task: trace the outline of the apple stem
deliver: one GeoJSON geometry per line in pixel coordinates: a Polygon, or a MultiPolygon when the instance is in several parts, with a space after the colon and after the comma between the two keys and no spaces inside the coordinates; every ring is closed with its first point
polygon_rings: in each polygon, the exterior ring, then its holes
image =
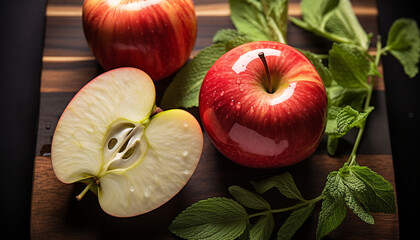
{"type": "Polygon", "coordinates": [[[87,192],[92,186],[95,182],[96,184],[96,178],[92,178],[90,182],[89,183],[80,194],[76,196],[76,198],[79,202],[87,192]]]}
{"type": "Polygon", "coordinates": [[[269,71],[268,67],[264,53],[265,52],[259,52],[258,55],[262,62],[264,66],[266,72],[266,76],[268,84],[268,91],[269,93],[273,93],[272,89],[272,85],[269,71]]]}
{"type": "Polygon", "coordinates": [[[161,108],[156,106],[154,110],[152,112],[150,116],[150,118],[159,113],[163,111],[161,108]]]}

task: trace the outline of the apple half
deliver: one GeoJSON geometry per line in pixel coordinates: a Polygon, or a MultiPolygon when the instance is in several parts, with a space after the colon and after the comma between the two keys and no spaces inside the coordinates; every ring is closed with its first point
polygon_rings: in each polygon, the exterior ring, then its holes
{"type": "Polygon", "coordinates": [[[85,190],[77,198],[81,198],[89,189],[97,194],[101,208],[110,215],[120,217],[127,217],[139,215],[150,211],[162,205],[178,193],[188,181],[192,175],[199,161],[203,147],[203,137],[201,128],[195,117],[186,111],[180,110],[157,111],[155,104],[155,88],[152,79],[144,72],[138,69],[126,67],[112,70],[99,75],[80,90],[69,103],[59,120],[53,136],[52,147],[52,164],[54,172],[59,180],[65,183],[83,182],[87,184],[85,190]]]}

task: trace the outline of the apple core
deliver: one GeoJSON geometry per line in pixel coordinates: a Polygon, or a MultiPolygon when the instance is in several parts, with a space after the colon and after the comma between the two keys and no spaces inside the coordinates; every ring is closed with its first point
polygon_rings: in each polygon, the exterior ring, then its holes
{"type": "Polygon", "coordinates": [[[144,128],[143,124],[128,122],[130,121],[125,121],[117,120],[117,122],[112,124],[104,141],[103,153],[104,165],[101,171],[100,176],[107,173],[108,171],[118,169],[125,169],[138,163],[142,158],[147,149],[147,141],[143,138],[144,128]]]}

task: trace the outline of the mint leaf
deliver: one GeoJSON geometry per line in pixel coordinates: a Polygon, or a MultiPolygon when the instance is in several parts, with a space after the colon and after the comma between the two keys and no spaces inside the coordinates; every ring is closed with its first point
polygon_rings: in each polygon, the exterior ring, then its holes
{"type": "Polygon", "coordinates": [[[244,208],[240,204],[233,200],[226,198],[208,198],[210,199],[200,201],[192,205],[179,214],[168,228],[171,232],[179,237],[186,239],[235,239],[241,235],[246,229],[248,220],[248,215],[244,208]]]}
{"type": "Polygon", "coordinates": [[[254,41],[263,41],[261,40],[276,41],[284,43],[286,42],[288,3],[288,0],[230,0],[230,9],[231,13],[230,17],[234,25],[238,30],[238,31],[246,34],[254,41]]]}
{"type": "Polygon", "coordinates": [[[338,131],[342,133],[346,133],[350,130],[355,127],[362,127],[362,126],[366,120],[367,116],[373,111],[374,107],[369,107],[365,112],[361,113],[356,110],[354,110],[351,106],[347,106],[341,110],[337,115],[337,127],[338,131]]]}
{"type": "Polygon", "coordinates": [[[412,78],[419,72],[418,66],[420,55],[420,31],[415,20],[411,19],[403,18],[395,21],[392,26],[388,34],[387,44],[386,48],[402,65],[406,74],[412,78]]]}
{"type": "Polygon", "coordinates": [[[314,209],[315,205],[314,203],[311,203],[307,205],[298,209],[294,210],[280,228],[277,234],[277,240],[289,240],[302,225],[310,215],[314,209]]]}
{"type": "Polygon", "coordinates": [[[331,196],[330,192],[338,191],[333,189],[327,189],[327,185],[322,194],[323,198],[321,209],[321,211],[319,215],[317,228],[316,233],[316,239],[320,239],[339,226],[342,222],[346,216],[347,210],[344,200],[341,198],[336,198],[331,196]]]}
{"type": "Polygon", "coordinates": [[[330,55],[329,60],[329,67],[335,81],[341,86],[348,88],[363,88],[368,89],[370,88],[367,82],[368,75],[370,71],[370,65],[369,61],[364,52],[360,51],[360,49],[356,47],[346,44],[338,44],[334,43],[332,48],[329,52],[330,55]]]}
{"type": "Polygon", "coordinates": [[[253,185],[257,192],[261,194],[269,190],[274,187],[276,187],[282,194],[288,198],[292,199],[296,199],[304,201],[305,200],[302,196],[300,192],[294,182],[293,178],[290,173],[286,172],[285,172],[280,175],[272,177],[268,179],[257,182],[252,182],[253,185]]]}
{"type": "Polygon", "coordinates": [[[346,166],[339,170],[339,175],[342,180],[345,187],[344,189],[345,193],[344,196],[344,200],[346,204],[360,219],[369,224],[374,224],[374,220],[372,216],[369,212],[369,209],[361,201],[361,195],[367,191],[365,186],[363,182],[351,173],[350,169],[346,166]]]}
{"type": "Polygon", "coordinates": [[[269,213],[260,217],[255,225],[251,227],[249,234],[249,239],[252,240],[268,240],[272,234],[273,228],[274,230],[274,224],[275,226],[273,215],[269,213]]]}
{"type": "Polygon", "coordinates": [[[363,194],[360,195],[361,199],[371,212],[376,212],[391,213],[395,213],[396,209],[395,194],[392,185],[381,176],[373,171],[367,167],[363,166],[351,166],[351,170],[354,175],[364,183],[367,191],[363,194]]]}
{"type": "Polygon", "coordinates": [[[244,33],[242,33],[236,30],[232,29],[222,29],[217,32],[216,33],[213,38],[213,43],[224,42],[226,42],[236,38],[247,38],[248,36],[244,33]]]}
{"type": "Polygon", "coordinates": [[[180,107],[189,108],[198,106],[199,93],[203,79],[208,71],[215,62],[219,58],[226,52],[225,43],[217,43],[203,49],[189,62],[179,71],[164,93],[161,103],[161,108],[167,109],[180,107]]]}
{"type": "Polygon", "coordinates": [[[251,41],[242,34],[236,33],[232,31],[228,33],[225,31],[218,34],[216,32],[216,41],[225,41],[213,44],[203,49],[178,72],[166,90],[160,104],[162,108],[167,109],[181,107],[185,108],[198,107],[199,94],[203,79],[208,71],[219,58],[228,51],[237,46],[238,46],[251,41]]]}
{"type": "Polygon", "coordinates": [[[327,143],[327,153],[332,156],[335,155],[335,154],[337,150],[339,141],[339,137],[333,136],[328,136],[327,143]]]}
{"type": "Polygon", "coordinates": [[[339,85],[334,82],[331,86],[326,88],[328,100],[328,104],[331,106],[344,107],[348,105],[357,110],[361,110],[365,99],[367,95],[367,92],[365,87],[348,88],[339,85]]]}
{"type": "Polygon", "coordinates": [[[339,138],[345,135],[345,133],[338,131],[337,117],[339,113],[342,109],[341,107],[333,106],[329,106],[328,109],[328,114],[326,127],[325,132],[327,135],[332,136],[339,138]]]}
{"type": "Polygon", "coordinates": [[[316,232],[316,239],[320,239],[327,234],[339,226],[346,216],[347,208],[344,200],[345,192],[345,186],[340,176],[338,171],[333,171],[328,175],[326,184],[322,193],[323,200],[318,220],[318,224],[316,232]]]}
{"type": "Polygon", "coordinates": [[[392,185],[381,176],[366,167],[356,165],[348,166],[347,164],[338,171],[331,172],[327,178],[327,182],[323,192],[323,200],[321,212],[319,218],[317,233],[317,239],[321,238],[337,227],[345,216],[346,205],[362,220],[367,223],[373,224],[374,220],[370,212],[382,212],[391,213],[395,212],[395,196],[392,185]]]}
{"type": "Polygon", "coordinates": [[[312,63],[319,74],[324,83],[325,87],[330,87],[333,81],[332,75],[329,69],[323,64],[322,59],[317,56],[317,54],[315,54],[309,51],[304,50],[300,50],[311,62],[312,63]]]}
{"type": "Polygon", "coordinates": [[[300,27],[315,34],[336,42],[353,44],[359,46],[363,49],[368,49],[369,37],[363,29],[354,13],[352,6],[349,0],[301,0],[301,8],[303,20],[292,17],[290,20],[295,24],[300,27]]]}
{"type": "Polygon", "coordinates": [[[246,207],[253,209],[259,210],[263,210],[270,209],[270,204],[263,198],[259,195],[242,188],[238,186],[232,186],[228,189],[230,193],[230,194],[240,203],[246,207]]]}

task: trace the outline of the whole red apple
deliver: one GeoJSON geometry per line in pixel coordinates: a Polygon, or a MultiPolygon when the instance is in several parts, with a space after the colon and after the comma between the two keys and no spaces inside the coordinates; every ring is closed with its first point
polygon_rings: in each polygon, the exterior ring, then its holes
{"type": "Polygon", "coordinates": [[[321,78],[312,64],[302,53],[290,46],[275,42],[262,41],[245,44],[235,48],[228,52],[215,62],[204,78],[199,97],[199,111],[204,128],[217,149],[228,158],[241,165],[258,168],[280,167],[295,164],[310,156],[318,146],[324,133],[327,116],[327,100],[326,91],[321,78]]]}
{"type": "Polygon", "coordinates": [[[83,28],[86,39],[90,48],[100,65],[106,70],[126,66],[141,68],[155,81],[168,77],[179,69],[188,59],[195,43],[197,30],[197,22],[194,7],[192,0],[85,0],[83,7],[83,28]]]}

